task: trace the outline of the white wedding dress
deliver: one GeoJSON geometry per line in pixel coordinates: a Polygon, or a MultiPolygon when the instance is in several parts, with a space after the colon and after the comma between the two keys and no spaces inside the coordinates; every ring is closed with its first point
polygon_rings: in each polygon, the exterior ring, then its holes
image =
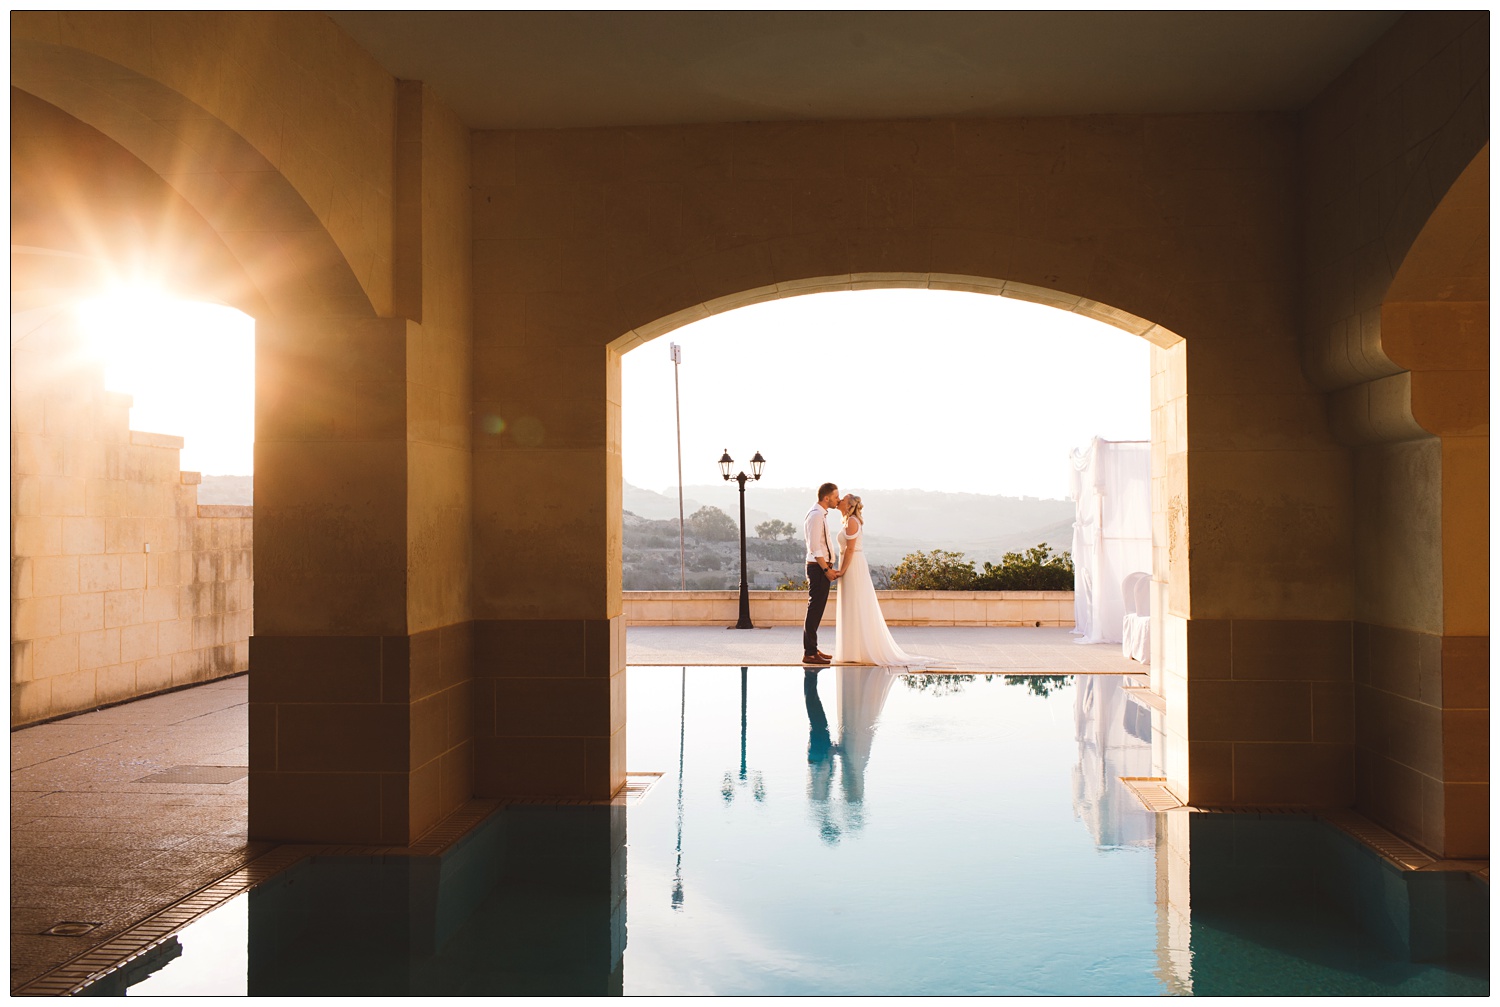
{"type": "Polygon", "coordinates": [[[836,638],[832,661],[836,664],[858,664],[910,668],[926,668],[935,663],[932,659],[903,651],[895,642],[887,627],[876,596],[868,565],[858,537],[863,533],[863,527],[851,537],[844,529],[837,535],[844,573],[837,579],[836,638]]]}

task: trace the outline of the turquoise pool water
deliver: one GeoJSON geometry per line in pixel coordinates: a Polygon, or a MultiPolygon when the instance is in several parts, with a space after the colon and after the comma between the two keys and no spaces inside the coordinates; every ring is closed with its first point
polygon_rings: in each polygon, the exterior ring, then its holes
{"type": "Polygon", "coordinates": [[[1313,819],[1147,813],[1118,777],[1160,775],[1160,716],[1123,689],[1119,678],[905,678],[882,669],[638,668],[628,672],[629,768],[663,774],[642,799],[624,808],[516,806],[494,817],[441,860],[390,862],[335,857],[302,864],[185,929],[127,992],[294,994],[1296,994],[1488,994],[1487,891],[1463,874],[1397,892],[1375,858],[1313,819]],[[1440,965],[1408,960],[1441,952],[1481,960],[1440,965]]]}

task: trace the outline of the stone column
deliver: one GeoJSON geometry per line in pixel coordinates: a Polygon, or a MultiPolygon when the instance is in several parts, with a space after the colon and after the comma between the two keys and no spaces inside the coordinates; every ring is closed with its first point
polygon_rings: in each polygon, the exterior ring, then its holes
{"type": "Polygon", "coordinates": [[[330,842],[405,842],[409,832],[408,795],[412,765],[409,643],[406,630],[406,424],[404,320],[311,317],[257,324],[257,423],[254,527],[256,544],[255,632],[251,644],[250,739],[250,832],[254,838],[330,842]]]}
{"type": "Polygon", "coordinates": [[[620,591],[621,537],[620,356],[596,344],[502,342],[483,339],[476,348],[474,461],[475,785],[476,796],[538,796],[600,799],[612,795],[624,783],[624,624],[620,591]]]}

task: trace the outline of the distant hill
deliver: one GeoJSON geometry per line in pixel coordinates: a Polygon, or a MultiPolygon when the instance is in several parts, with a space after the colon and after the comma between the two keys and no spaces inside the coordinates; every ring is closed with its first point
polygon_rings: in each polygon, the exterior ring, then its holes
{"type": "MultiPolygon", "coordinates": [[[[903,489],[863,491],[867,531],[866,546],[871,563],[893,564],[909,553],[940,548],[960,552],[977,561],[998,561],[1003,554],[1046,542],[1056,552],[1072,549],[1073,501],[903,489]]],[[[747,492],[747,530],[752,537],[756,525],[776,517],[798,528],[814,499],[815,488],[777,488],[751,485],[747,492]]],[[[626,484],[623,490],[623,511],[649,521],[677,521],[679,504],[675,492],[661,493],[626,484]]],[[[203,475],[198,497],[201,504],[249,505],[253,503],[253,477],[240,475],[203,475]]],[[[715,506],[738,521],[738,489],[733,483],[689,487],[685,491],[685,514],[690,516],[702,506],[715,506]]]]}
{"type": "MultiPolygon", "coordinates": [[[[863,491],[868,555],[873,563],[894,563],[910,552],[940,548],[966,553],[970,559],[997,561],[1003,554],[1045,542],[1058,552],[1072,549],[1073,501],[902,489],[863,491]]],[[[784,519],[800,529],[802,519],[814,500],[815,488],[776,488],[751,485],[747,492],[747,522],[751,536],[756,525],[772,518],[784,519]]],[[[679,515],[676,492],[661,493],[625,484],[622,509],[645,519],[675,521],[679,515]]],[[[720,486],[690,486],[685,488],[685,514],[690,516],[700,507],[711,504],[738,520],[738,486],[727,482],[720,486]]]]}

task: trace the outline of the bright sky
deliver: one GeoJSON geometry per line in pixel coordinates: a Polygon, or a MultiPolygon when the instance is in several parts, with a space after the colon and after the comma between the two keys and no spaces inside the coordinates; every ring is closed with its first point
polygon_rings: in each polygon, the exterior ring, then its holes
{"type": "Polygon", "coordinates": [[[106,388],[132,395],[131,429],[183,436],[182,469],[210,474],[252,475],[254,427],[254,322],[249,316],[229,307],[168,299],[139,291],[123,291],[79,305],[79,319],[95,354],[104,361],[106,388]]]}
{"type": "MultiPolygon", "coordinates": [[[[752,305],[693,323],[627,354],[623,361],[624,479],[640,487],[667,491],[678,483],[670,342],[681,344],[683,478],[688,485],[720,482],[717,460],[726,448],[742,468],[757,449],[767,458],[764,483],[805,488],[830,479],[851,490],[904,488],[1063,498],[1068,494],[1068,453],[1097,435],[1114,441],[1149,438],[1149,352],[1145,341],[1085,317],[1014,299],[957,292],[901,289],[815,294],[752,305]]],[[[132,429],[185,436],[182,468],[212,474],[249,474],[253,471],[254,320],[234,309],[134,293],[91,301],[79,310],[97,352],[105,362],[107,387],[133,395],[132,429]]]]}
{"type": "Polygon", "coordinates": [[[1095,435],[1112,440],[1149,440],[1149,345],[1138,337],[1079,315],[1015,299],[959,292],[897,289],[814,294],[747,306],[693,323],[628,353],[623,360],[623,468],[627,483],[663,492],[678,482],[670,342],[682,345],[681,388],[683,480],[688,486],[719,482],[718,459],[726,447],[740,471],[758,449],[767,460],[762,483],[805,488],[830,480],[849,490],[901,488],[1067,498],[1070,449],[1086,446],[1095,435]]]}

